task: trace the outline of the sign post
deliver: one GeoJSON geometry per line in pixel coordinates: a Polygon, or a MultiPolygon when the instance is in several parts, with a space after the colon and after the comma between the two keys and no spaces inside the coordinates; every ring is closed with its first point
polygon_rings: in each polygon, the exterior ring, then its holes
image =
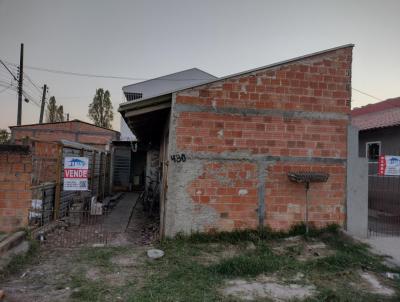
{"type": "Polygon", "coordinates": [[[87,157],[65,157],[64,162],[64,181],[63,190],[68,191],[84,191],[88,190],[88,175],[89,161],[87,157]]]}

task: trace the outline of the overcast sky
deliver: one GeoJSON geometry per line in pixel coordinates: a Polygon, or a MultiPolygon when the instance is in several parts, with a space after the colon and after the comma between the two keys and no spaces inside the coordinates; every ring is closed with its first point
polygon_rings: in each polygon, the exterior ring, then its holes
{"type": "MultiPolygon", "coordinates": [[[[400,0],[365,1],[320,1],[254,1],[196,1],[184,0],[180,1],[66,0],[62,1],[50,0],[0,0],[0,59],[13,63],[18,63],[20,42],[25,44],[25,66],[29,66],[81,73],[146,79],[193,67],[197,67],[217,76],[226,75],[349,43],[355,43],[353,65],[353,87],[376,97],[369,97],[353,90],[353,107],[375,102],[382,99],[400,96],[400,0]]],[[[71,117],[88,121],[87,110],[97,87],[110,90],[115,112],[114,129],[119,130],[120,115],[117,111],[118,105],[124,98],[120,87],[137,82],[133,80],[82,77],[45,72],[26,68],[26,73],[39,88],[45,83],[49,86],[49,96],[53,95],[71,117]]],[[[15,92],[10,89],[3,91],[12,78],[0,64],[0,129],[16,124],[17,98],[15,92]]],[[[35,104],[23,102],[23,124],[36,123],[39,118],[39,109],[35,104]]],[[[36,101],[40,101],[40,92],[26,79],[25,86],[27,91],[36,101]]]]}

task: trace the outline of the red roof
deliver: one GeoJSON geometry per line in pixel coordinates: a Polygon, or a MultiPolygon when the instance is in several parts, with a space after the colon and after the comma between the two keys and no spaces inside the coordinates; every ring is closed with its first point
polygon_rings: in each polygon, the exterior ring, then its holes
{"type": "Polygon", "coordinates": [[[351,112],[352,120],[352,124],[362,130],[386,127],[400,125],[400,97],[386,100],[378,103],[372,104],[367,105],[359,108],[354,108],[351,112]]]}

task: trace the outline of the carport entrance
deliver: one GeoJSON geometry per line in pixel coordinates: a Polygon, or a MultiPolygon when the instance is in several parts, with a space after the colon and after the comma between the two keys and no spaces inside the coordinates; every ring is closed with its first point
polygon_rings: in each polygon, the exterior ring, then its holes
{"type": "Polygon", "coordinates": [[[166,97],[150,99],[146,101],[139,103],[134,102],[128,105],[126,111],[122,112],[124,119],[129,127],[133,132],[138,140],[138,149],[146,150],[146,156],[145,181],[144,192],[141,194],[139,203],[142,204],[145,211],[151,217],[159,221],[160,235],[163,236],[164,232],[165,199],[167,188],[168,152],[168,145],[171,99],[170,95],[166,97]]]}

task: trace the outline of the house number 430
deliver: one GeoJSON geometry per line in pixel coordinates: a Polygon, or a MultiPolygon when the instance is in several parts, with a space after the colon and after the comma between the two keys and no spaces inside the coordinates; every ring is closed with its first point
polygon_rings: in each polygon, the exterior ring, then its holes
{"type": "Polygon", "coordinates": [[[187,161],[186,160],[186,158],[185,154],[181,153],[183,154],[179,154],[171,155],[171,159],[172,161],[178,163],[187,161]]]}

